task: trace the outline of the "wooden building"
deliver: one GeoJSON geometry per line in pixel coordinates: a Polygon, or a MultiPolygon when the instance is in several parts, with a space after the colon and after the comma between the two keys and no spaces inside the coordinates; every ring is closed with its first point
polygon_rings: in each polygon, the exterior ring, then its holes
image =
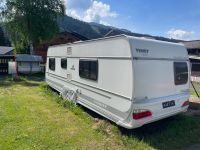
{"type": "Polygon", "coordinates": [[[22,54],[18,54],[16,55],[17,69],[18,73],[27,74],[38,73],[42,71],[42,68],[40,66],[41,61],[42,63],[42,58],[43,57],[34,55],[22,54]]]}
{"type": "Polygon", "coordinates": [[[200,56],[200,40],[195,40],[193,41],[189,41],[183,42],[183,43],[187,49],[188,50],[188,54],[191,55],[193,55],[200,56]]]}
{"type": "Polygon", "coordinates": [[[46,41],[41,44],[35,49],[34,48],[33,54],[36,55],[42,56],[43,61],[44,65],[46,63],[47,51],[49,46],[57,45],[62,44],[71,43],[77,41],[81,41],[88,40],[87,38],[80,35],[74,32],[62,32],[58,34],[54,37],[54,38],[48,41],[46,41]]]}
{"type": "Polygon", "coordinates": [[[200,57],[192,56],[189,57],[191,66],[191,72],[192,76],[196,76],[200,77],[200,57]]]}
{"type": "Polygon", "coordinates": [[[4,75],[8,74],[8,62],[14,61],[15,60],[14,53],[14,49],[15,48],[11,47],[0,46],[0,75],[4,75]]]}

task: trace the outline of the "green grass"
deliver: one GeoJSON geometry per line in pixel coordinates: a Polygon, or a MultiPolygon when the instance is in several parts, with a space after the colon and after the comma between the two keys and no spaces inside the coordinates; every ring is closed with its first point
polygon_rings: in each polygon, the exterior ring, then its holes
{"type": "MultiPolygon", "coordinates": [[[[196,97],[196,93],[194,89],[192,88],[194,87],[191,87],[190,92],[191,95],[195,95],[196,97]]],[[[192,82],[194,86],[199,87],[200,87],[200,83],[198,82],[192,82]]],[[[196,90],[199,95],[200,95],[200,89],[198,87],[196,90]]]]}
{"type": "Polygon", "coordinates": [[[191,82],[196,86],[200,86],[200,82],[191,82]]]}
{"type": "MultiPolygon", "coordinates": [[[[197,96],[197,95],[194,89],[190,89],[190,95],[192,95],[197,96]]],[[[200,95],[200,89],[198,90],[196,90],[199,95],[200,95]]]]}
{"type": "Polygon", "coordinates": [[[200,116],[190,116],[180,115],[151,124],[135,130],[127,130],[119,127],[89,110],[73,104],[61,98],[58,94],[54,92],[43,82],[35,82],[24,79],[15,81],[9,79],[5,82],[0,82],[0,149],[49,149],[97,149],[151,149],[176,149],[198,143],[200,143],[200,116]],[[100,119],[94,119],[95,117],[100,119]]]}
{"type": "MultiPolygon", "coordinates": [[[[192,82],[195,87],[199,87],[197,88],[196,89],[197,92],[200,96],[200,91],[199,86],[200,88],[200,83],[198,82],[192,82]]],[[[195,95],[196,96],[197,95],[195,91],[191,85],[190,94],[191,95],[195,95]]]]}

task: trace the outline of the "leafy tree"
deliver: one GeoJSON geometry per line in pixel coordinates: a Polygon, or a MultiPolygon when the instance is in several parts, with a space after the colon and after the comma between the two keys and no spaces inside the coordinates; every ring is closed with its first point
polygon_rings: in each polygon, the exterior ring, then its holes
{"type": "Polygon", "coordinates": [[[0,46],[10,46],[10,42],[7,36],[4,25],[1,23],[0,24],[0,46]]]}
{"type": "Polygon", "coordinates": [[[0,25],[0,46],[4,46],[5,44],[5,40],[3,39],[5,39],[4,35],[3,30],[0,25]]]}
{"type": "Polygon", "coordinates": [[[6,0],[1,13],[3,17],[4,22],[6,22],[6,28],[12,42],[16,49],[20,51],[20,50],[28,47],[31,45],[35,47],[42,41],[49,39],[59,31],[59,28],[57,24],[57,18],[65,13],[65,9],[64,5],[63,0],[6,0]]]}

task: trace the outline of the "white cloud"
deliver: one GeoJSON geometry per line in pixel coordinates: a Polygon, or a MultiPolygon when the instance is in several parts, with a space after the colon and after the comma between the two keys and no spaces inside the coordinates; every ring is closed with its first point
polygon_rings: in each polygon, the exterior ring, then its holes
{"type": "Polygon", "coordinates": [[[190,40],[195,33],[194,31],[187,31],[180,29],[175,29],[173,28],[167,32],[168,37],[170,38],[184,40],[190,40]]]}
{"type": "Polygon", "coordinates": [[[92,0],[66,0],[67,10],[71,10],[72,9],[81,11],[79,10],[85,10],[89,8],[91,6],[92,0]]]}
{"type": "Polygon", "coordinates": [[[72,16],[74,18],[81,20],[82,19],[81,16],[80,17],[76,10],[71,10],[67,12],[67,15],[72,16]]]}
{"type": "Polygon", "coordinates": [[[88,22],[96,22],[98,23],[105,22],[104,19],[107,18],[112,17],[116,17],[118,13],[111,11],[110,5],[104,3],[100,1],[92,0],[66,0],[67,10],[66,9],[67,15],[68,15],[81,20],[88,22]]]}
{"type": "Polygon", "coordinates": [[[104,25],[106,26],[110,26],[112,25],[108,23],[108,22],[100,20],[100,22],[99,23],[104,25]]]}

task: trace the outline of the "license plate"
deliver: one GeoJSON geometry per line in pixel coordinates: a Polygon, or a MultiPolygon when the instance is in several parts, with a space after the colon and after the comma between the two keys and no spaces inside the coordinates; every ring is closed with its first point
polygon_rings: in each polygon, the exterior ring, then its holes
{"type": "Polygon", "coordinates": [[[175,101],[173,100],[171,101],[163,102],[162,104],[163,108],[168,108],[174,106],[175,106],[175,101]]]}

